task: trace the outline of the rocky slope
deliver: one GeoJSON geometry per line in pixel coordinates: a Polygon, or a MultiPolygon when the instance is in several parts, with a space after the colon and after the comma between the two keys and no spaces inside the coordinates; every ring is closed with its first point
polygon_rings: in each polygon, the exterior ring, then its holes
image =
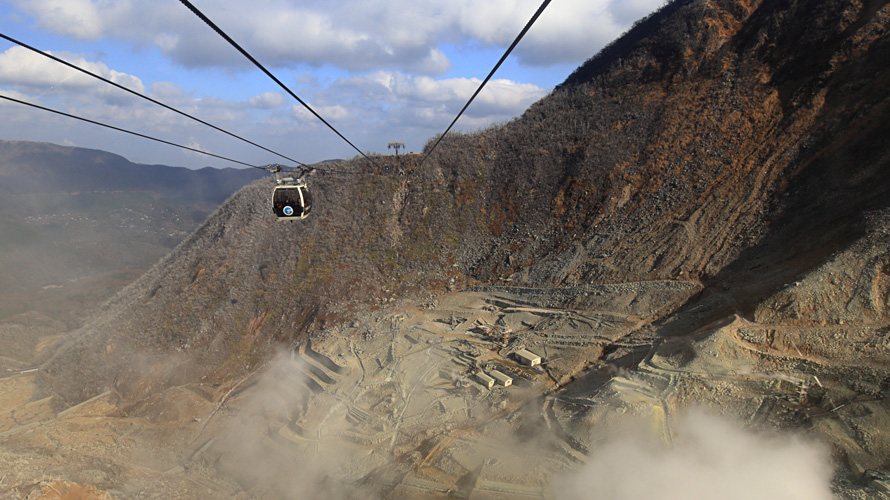
{"type": "MultiPolygon", "coordinates": [[[[444,437],[455,426],[491,440],[508,426],[521,437],[542,421],[562,450],[543,460],[531,488],[540,495],[548,476],[591,450],[586,445],[615,426],[626,411],[654,419],[668,442],[673,438],[672,417],[700,403],[757,427],[803,429],[830,446],[844,472],[835,490],[851,499],[882,486],[876,471],[888,469],[887,402],[888,212],[890,145],[887,140],[890,4],[852,0],[761,2],[746,0],[673,1],[577,70],[567,81],[513,122],[478,133],[448,137],[422,165],[418,156],[342,162],[310,177],[317,205],[305,223],[278,223],[266,205],[272,182],[260,181],[240,191],[181,246],[102,309],[76,336],[46,355],[36,397],[51,397],[61,407],[110,391],[139,415],[141,401],[163,399],[182,387],[211,387],[217,410],[270,359],[277,346],[303,353],[307,339],[361,378],[315,373],[317,389],[268,421],[279,436],[304,433],[308,421],[321,437],[332,414],[386,436],[341,476],[376,485],[384,492],[439,491],[429,481],[493,495],[502,482],[444,437]],[[401,340],[400,317],[412,318],[416,345],[434,345],[439,324],[465,325],[454,317],[473,313],[485,324],[497,310],[513,336],[502,346],[477,347],[484,362],[514,368],[507,360],[520,345],[542,350],[553,360],[542,374],[526,373],[533,394],[554,394],[537,407],[524,397],[469,399],[455,413],[443,402],[441,421],[409,437],[385,423],[411,407],[412,396],[431,373],[401,366],[403,355],[431,351],[401,340]],[[388,403],[354,400],[365,389],[396,384],[388,403]],[[442,294],[474,286],[472,300],[442,294]],[[437,299],[447,300],[449,316],[436,314],[437,299]],[[318,405],[328,409],[322,418],[311,416],[318,405]],[[386,456],[403,457],[387,466],[380,461],[386,456]],[[480,417],[490,410],[503,420],[480,417]],[[672,283],[652,288],[639,282],[672,283]],[[424,324],[422,310],[434,311],[424,324]]],[[[227,463],[224,449],[201,448],[212,464],[227,463]]],[[[249,478],[238,483],[247,491],[256,484],[249,478]]]]}
{"type": "Polygon", "coordinates": [[[773,3],[674,2],[638,25],[622,39],[577,70],[565,83],[515,121],[493,130],[450,138],[417,170],[417,158],[388,159],[393,167],[378,171],[358,160],[337,168],[357,175],[321,173],[311,180],[318,195],[316,216],[304,224],[283,225],[270,218],[264,203],[271,184],[255,185],[237,195],[178,250],[108,307],[118,337],[164,349],[189,347],[192,352],[231,356],[244,335],[290,342],[326,323],[349,320],[350,304],[441,291],[450,283],[510,281],[514,284],[544,286],[684,277],[722,286],[735,275],[749,285],[734,298],[749,312],[758,298],[793,280],[863,234],[863,213],[884,207],[888,188],[883,120],[887,115],[886,26],[888,10],[884,2],[773,3]]]}

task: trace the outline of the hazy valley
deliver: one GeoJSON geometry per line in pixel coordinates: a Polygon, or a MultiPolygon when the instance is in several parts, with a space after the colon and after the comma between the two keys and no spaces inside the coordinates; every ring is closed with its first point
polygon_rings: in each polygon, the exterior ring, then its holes
{"type": "Polygon", "coordinates": [[[260,177],[255,171],[206,169],[199,171],[160,166],[135,165],[118,156],[99,151],[37,143],[1,141],[0,146],[0,324],[0,332],[9,350],[0,354],[4,368],[28,367],[38,337],[59,334],[77,327],[92,310],[139,276],[190,234],[214,209],[240,187],[260,177]]]}
{"type": "MultiPolygon", "coordinates": [[[[295,224],[276,221],[267,205],[272,179],[260,179],[239,190],[192,232],[200,211],[167,200],[92,197],[110,221],[88,211],[47,222],[29,209],[11,228],[29,245],[45,244],[57,228],[75,235],[118,228],[108,242],[142,240],[149,249],[108,268],[141,270],[187,231],[185,241],[80,322],[43,312],[25,350],[19,333],[4,337],[12,371],[0,381],[0,493],[15,498],[784,498],[885,498],[890,492],[890,192],[888,2],[846,1],[671,1],[575,71],[562,85],[510,123],[470,134],[449,135],[421,167],[419,154],[376,158],[387,169],[358,158],[319,169],[308,178],[316,200],[311,218],[295,224]],[[172,216],[129,224],[129,209],[155,216],[164,205],[172,216]],[[523,351],[542,357],[542,365],[527,366],[523,351]]],[[[43,292],[22,288],[4,323],[23,315],[15,309],[43,292]]],[[[123,278],[97,292],[77,291],[63,305],[86,295],[91,306],[123,278]]],[[[3,193],[1,210],[20,210],[5,200],[27,196],[20,185],[3,193]]]]}

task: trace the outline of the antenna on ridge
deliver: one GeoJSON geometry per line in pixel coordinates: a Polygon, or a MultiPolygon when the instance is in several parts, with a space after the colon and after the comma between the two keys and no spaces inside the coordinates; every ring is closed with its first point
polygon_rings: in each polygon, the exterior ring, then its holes
{"type": "Polygon", "coordinates": [[[405,142],[395,141],[393,142],[389,142],[388,145],[388,149],[395,149],[395,156],[398,156],[398,152],[400,148],[405,148],[405,142]]]}

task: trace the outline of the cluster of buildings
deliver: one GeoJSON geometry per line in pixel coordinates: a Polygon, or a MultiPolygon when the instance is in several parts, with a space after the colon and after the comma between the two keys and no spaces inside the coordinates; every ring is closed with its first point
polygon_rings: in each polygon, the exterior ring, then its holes
{"type": "MultiPolygon", "coordinates": [[[[495,384],[504,387],[509,387],[514,382],[512,377],[496,369],[491,369],[487,371],[479,370],[474,376],[476,381],[484,387],[491,390],[495,384]]],[[[520,349],[512,354],[518,363],[531,367],[537,366],[541,364],[542,358],[538,355],[526,349],[520,349]]]]}

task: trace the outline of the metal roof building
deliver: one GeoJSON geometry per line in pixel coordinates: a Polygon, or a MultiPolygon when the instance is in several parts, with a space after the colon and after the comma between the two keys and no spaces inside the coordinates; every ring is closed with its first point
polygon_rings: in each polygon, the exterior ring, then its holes
{"type": "Polygon", "coordinates": [[[513,378],[497,370],[491,370],[490,374],[498,383],[504,387],[512,385],[513,378]]]}
{"type": "Polygon", "coordinates": [[[495,382],[493,378],[489,376],[485,373],[480,371],[481,372],[476,373],[475,377],[478,382],[488,389],[492,388],[495,382]]]}
{"type": "Polygon", "coordinates": [[[520,349],[515,352],[514,355],[519,362],[528,366],[533,366],[540,365],[543,359],[538,355],[526,349],[520,349]]]}

